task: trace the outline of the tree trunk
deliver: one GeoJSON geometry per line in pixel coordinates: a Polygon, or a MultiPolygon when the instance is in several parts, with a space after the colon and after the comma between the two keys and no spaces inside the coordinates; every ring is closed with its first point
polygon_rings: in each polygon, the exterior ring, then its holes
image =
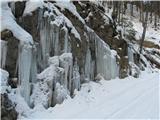
{"type": "Polygon", "coordinates": [[[131,2],[131,16],[133,16],[133,2],[131,2]]]}
{"type": "Polygon", "coordinates": [[[147,27],[148,15],[148,11],[147,9],[145,17],[145,21],[143,23],[143,29],[142,38],[140,44],[140,50],[139,52],[141,55],[142,51],[143,44],[145,37],[147,27]]]}

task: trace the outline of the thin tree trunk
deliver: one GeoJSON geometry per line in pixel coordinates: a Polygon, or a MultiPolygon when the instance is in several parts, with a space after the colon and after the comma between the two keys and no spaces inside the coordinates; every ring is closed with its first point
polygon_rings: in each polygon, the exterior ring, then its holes
{"type": "Polygon", "coordinates": [[[157,27],[157,16],[155,12],[155,16],[154,25],[156,29],[157,27]]]}
{"type": "Polygon", "coordinates": [[[142,38],[140,44],[140,50],[139,52],[141,55],[142,51],[143,44],[145,37],[147,27],[148,15],[148,11],[147,9],[145,17],[145,21],[143,23],[143,29],[142,38]]]}
{"type": "Polygon", "coordinates": [[[131,2],[131,16],[133,16],[133,2],[131,2]]]}

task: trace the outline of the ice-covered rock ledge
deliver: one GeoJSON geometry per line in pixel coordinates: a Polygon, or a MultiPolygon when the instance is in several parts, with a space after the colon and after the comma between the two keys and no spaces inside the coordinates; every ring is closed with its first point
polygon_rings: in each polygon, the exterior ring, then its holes
{"type": "Polygon", "coordinates": [[[19,77],[18,78],[22,96],[24,96],[27,103],[29,103],[30,91],[30,83],[29,85],[30,74],[32,59],[33,43],[33,39],[31,35],[20,26],[17,23],[14,16],[11,11],[11,9],[8,5],[8,3],[7,1],[5,2],[6,1],[2,2],[1,11],[1,27],[0,31],[9,30],[13,33],[13,36],[17,38],[20,42],[19,47],[19,53],[18,62],[19,74],[18,72],[19,77]]]}

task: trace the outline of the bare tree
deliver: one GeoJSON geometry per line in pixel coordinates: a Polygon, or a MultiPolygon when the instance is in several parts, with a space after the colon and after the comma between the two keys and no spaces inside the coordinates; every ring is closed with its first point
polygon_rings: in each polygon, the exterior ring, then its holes
{"type": "Polygon", "coordinates": [[[142,36],[140,43],[140,50],[139,52],[141,55],[142,51],[143,44],[145,37],[147,27],[148,15],[148,3],[146,3],[145,11],[146,11],[145,15],[145,19],[142,23],[143,27],[143,31],[142,36]]]}

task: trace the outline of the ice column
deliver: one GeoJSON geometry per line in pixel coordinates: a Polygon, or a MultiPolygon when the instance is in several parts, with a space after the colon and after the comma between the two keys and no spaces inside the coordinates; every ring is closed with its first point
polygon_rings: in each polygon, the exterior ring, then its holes
{"type": "Polygon", "coordinates": [[[72,76],[72,69],[73,65],[72,61],[73,63],[72,53],[63,53],[60,57],[60,67],[64,68],[65,73],[64,74],[64,88],[67,89],[67,87],[70,92],[71,90],[72,76]]]}
{"type": "Polygon", "coordinates": [[[64,43],[64,52],[67,53],[68,51],[68,31],[66,27],[63,27],[64,31],[65,30],[64,43]]]}
{"type": "Polygon", "coordinates": [[[30,81],[33,83],[36,83],[37,77],[37,50],[36,46],[33,46],[32,51],[32,58],[31,62],[32,60],[31,65],[30,75],[31,73],[30,77],[30,81]]]}
{"type": "Polygon", "coordinates": [[[19,81],[21,94],[24,98],[27,103],[29,104],[30,100],[30,73],[31,67],[32,51],[32,46],[31,46],[28,44],[27,44],[20,42],[19,49],[19,62],[18,60],[19,64],[19,81]]]}
{"type": "Polygon", "coordinates": [[[134,59],[133,52],[131,46],[132,45],[128,45],[128,58],[129,62],[133,62],[134,64],[134,59]]]}
{"type": "Polygon", "coordinates": [[[59,27],[55,25],[54,26],[54,40],[53,38],[54,44],[54,55],[58,55],[59,53],[59,27]]]}
{"type": "Polygon", "coordinates": [[[113,79],[117,77],[118,75],[118,71],[119,71],[116,61],[116,57],[112,55],[111,56],[111,78],[113,79]]]}
{"type": "Polygon", "coordinates": [[[79,90],[80,88],[80,77],[79,68],[77,64],[77,60],[76,60],[73,67],[73,74],[72,83],[72,87],[71,94],[73,94],[75,89],[79,90]]]}
{"type": "Polygon", "coordinates": [[[91,53],[88,47],[86,56],[85,69],[85,81],[90,81],[91,77],[90,79],[91,75],[91,70],[92,72],[91,67],[91,63],[92,65],[91,60],[91,53]]]}
{"type": "Polygon", "coordinates": [[[111,79],[112,75],[111,74],[111,54],[109,46],[97,36],[96,36],[95,40],[96,50],[96,63],[97,73],[99,73],[107,80],[111,79]]]}

